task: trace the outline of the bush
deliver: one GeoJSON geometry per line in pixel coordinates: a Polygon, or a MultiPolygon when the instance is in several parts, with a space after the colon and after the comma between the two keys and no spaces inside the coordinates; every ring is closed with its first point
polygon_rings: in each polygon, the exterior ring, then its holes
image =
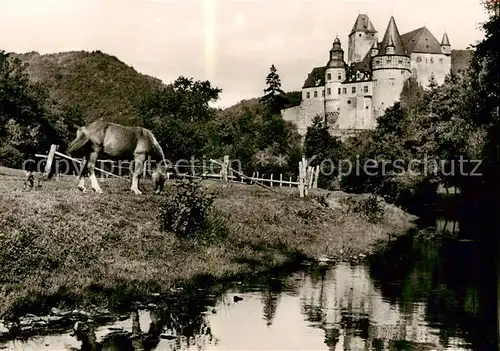
{"type": "Polygon", "coordinates": [[[371,195],[364,199],[358,200],[352,197],[347,197],[339,200],[339,202],[347,208],[348,213],[352,212],[359,214],[363,218],[373,223],[377,223],[382,220],[385,212],[384,207],[380,199],[375,195],[371,195]]]}
{"type": "Polygon", "coordinates": [[[177,181],[173,187],[172,192],[164,202],[160,206],[158,216],[161,231],[169,231],[174,233],[180,238],[202,239],[205,240],[220,234],[224,229],[224,223],[217,213],[212,207],[216,194],[211,192],[206,192],[201,188],[199,180],[187,179],[177,181]]]}

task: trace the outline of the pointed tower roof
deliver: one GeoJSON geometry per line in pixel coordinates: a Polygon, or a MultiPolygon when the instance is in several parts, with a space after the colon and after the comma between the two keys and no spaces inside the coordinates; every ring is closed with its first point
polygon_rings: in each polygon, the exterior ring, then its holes
{"type": "Polygon", "coordinates": [[[425,26],[410,32],[403,34],[401,37],[406,49],[407,53],[410,54],[414,52],[421,53],[427,53],[442,54],[441,45],[439,42],[425,26]]]}
{"type": "Polygon", "coordinates": [[[446,32],[445,32],[442,39],[441,44],[441,46],[450,46],[450,44],[448,36],[446,32]]]}
{"type": "Polygon", "coordinates": [[[387,46],[395,46],[394,43],[392,36],[390,36],[388,40],[388,42],[387,46]]]}
{"type": "Polygon", "coordinates": [[[381,44],[380,50],[380,54],[385,54],[385,50],[387,46],[391,45],[395,47],[394,53],[397,55],[406,55],[406,51],[401,38],[395,21],[393,16],[391,16],[390,20],[381,44]]]}
{"type": "Polygon", "coordinates": [[[378,33],[377,32],[374,27],[367,14],[359,14],[357,18],[349,35],[351,35],[356,32],[374,33],[378,33]]]}

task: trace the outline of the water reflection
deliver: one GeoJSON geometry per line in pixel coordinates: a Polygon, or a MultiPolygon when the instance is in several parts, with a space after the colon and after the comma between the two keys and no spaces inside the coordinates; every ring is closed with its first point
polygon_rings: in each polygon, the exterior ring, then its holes
{"type": "MultiPolygon", "coordinates": [[[[480,248],[475,243],[451,241],[421,241],[404,236],[368,264],[358,265],[342,263],[331,266],[310,267],[282,278],[276,276],[247,284],[237,284],[222,295],[214,296],[207,290],[194,288],[170,301],[166,301],[162,308],[149,311],[132,311],[129,318],[113,325],[97,328],[95,332],[101,350],[244,350],[296,349],[319,350],[466,350],[471,349],[484,350],[493,349],[492,339],[488,339],[495,331],[489,327],[487,316],[488,299],[493,298],[485,290],[480,248]]],[[[80,350],[81,346],[73,337],[66,334],[32,339],[26,342],[12,342],[5,346],[13,350],[80,350]]]]}

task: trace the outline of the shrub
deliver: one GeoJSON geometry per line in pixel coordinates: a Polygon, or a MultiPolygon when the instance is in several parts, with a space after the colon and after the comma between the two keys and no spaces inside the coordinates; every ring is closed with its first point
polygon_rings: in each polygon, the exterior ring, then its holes
{"type": "Polygon", "coordinates": [[[368,221],[373,223],[377,223],[381,221],[383,217],[385,212],[384,207],[380,199],[375,195],[371,195],[366,198],[358,200],[352,197],[347,197],[339,200],[340,203],[346,207],[348,213],[352,212],[357,214],[368,221]]]}
{"type": "Polygon", "coordinates": [[[202,189],[199,180],[187,179],[176,181],[171,193],[163,203],[159,207],[158,219],[160,223],[160,230],[165,231],[170,231],[176,234],[179,238],[206,239],[220,233],[223,229],[224,225],[223,221],[219,218],[217,213],[212,207],[216,194],[212,192],[208,192],[202,189]]]}

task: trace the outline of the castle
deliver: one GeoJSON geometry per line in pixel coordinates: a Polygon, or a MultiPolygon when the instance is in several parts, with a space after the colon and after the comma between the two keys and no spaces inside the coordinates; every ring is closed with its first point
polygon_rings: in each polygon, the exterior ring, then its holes
{"type": "Polygon", "coordinates": [[[451,48],[447,33],[443,34],[441,44],[425,26],[402,35],[399,32],[394,17],[390,18],[387,28],[381,42],[379,42],[377,32],[367,14],[359,14],[349,35],[347,59],[347,64],[344,60],[344,51],[338,37],[334,40],[326,66],[314,68],[308,76],[302,88],[302,104],[281,111],[283,118],[296,124],[301,135],[305,134],[313,119],[317,115],[324,117],[332,134],[341,136],[355,133],[360,130],[376,128],[376,119],[383,114],[385,110],[399,100],[400,94],[407,79],[413,76],[422,87],[427,87],[432,76],[438,84],[442,84],[451,69],[451,48]]]}

